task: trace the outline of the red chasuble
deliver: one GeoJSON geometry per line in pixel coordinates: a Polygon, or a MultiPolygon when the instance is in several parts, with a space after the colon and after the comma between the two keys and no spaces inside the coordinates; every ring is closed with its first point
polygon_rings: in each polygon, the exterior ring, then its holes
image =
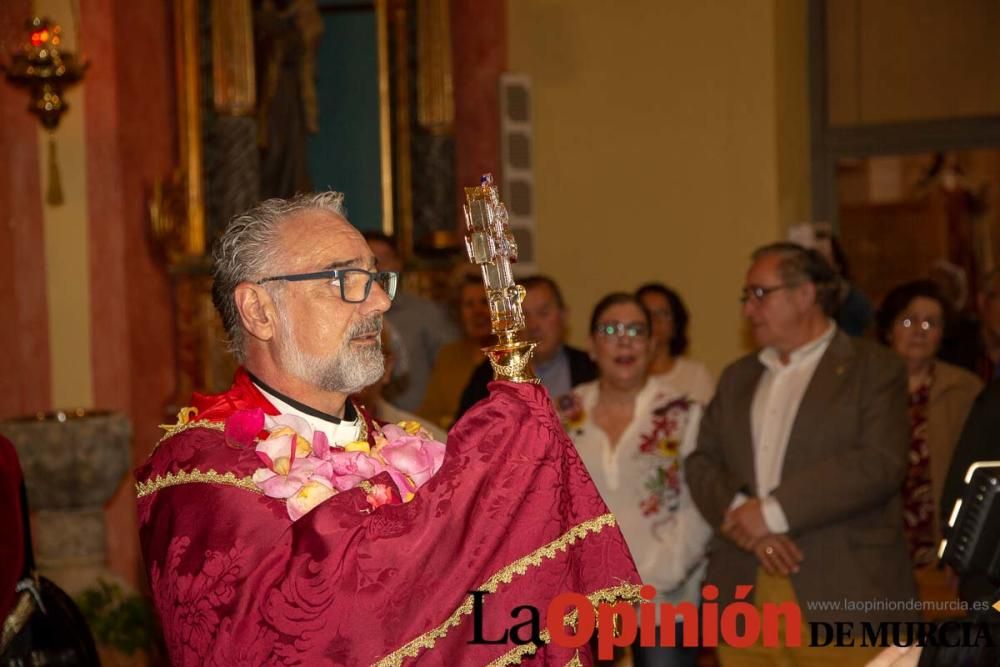
{"type": "MultiPolygon", "coordinates": [[[[443,465],[409,502],[371,508],[361,487],[338,493],[293,522],[283,501],[263,495],[250,477],[262,465],[253,448],[227,443],[222,422],[236,410],[260,408],[270,415],[276,412],[241,371],[227,394],[194,399],[198,412],[187,422],[172,428],[137,473],[141,543],[153,594],[173,665],[432,665],[515,664],[535,653],[532,664],[564,665],[576,658],[589,665],[589,647],[577,649],[556,645],[545,628],[549,602],[563,592],[583,593],[593,601],[637,600],[638,576],[622,535],[556,417],[544,390],[535,385],[493,382],[489,398],[476,406],[451,430],[443,465]],[[532,636],[528,605],[538,610],[540,643],[515,644],[532,636]]],[[[391,484],[387,472],[370,481],[391,484]]]]}
{"type": "Polygon", "coordinates": [[[24,573],[24,554],[25,556],[21,487],[23,480],[16,451],[12,443],[0,435],[0,508],[4,508],[0,515],[0,535],[4,536],[0,549],[0,609],[0,626],[14,606],[17,599],[16,584],[24,573]]]}

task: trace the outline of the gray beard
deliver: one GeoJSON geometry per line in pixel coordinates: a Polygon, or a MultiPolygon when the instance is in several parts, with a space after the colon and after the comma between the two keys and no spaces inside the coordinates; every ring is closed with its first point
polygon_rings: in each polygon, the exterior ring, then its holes
{"type": "Polygon", "coordinates": [[[278,351],[279,361],[286,372],[324,391],[353,394],[379,380],[384,375],[384,358],[380,343],[359,348],[353,347],[350,342],[353,337],[380,331],[382,326],[382,315],[359,323],[349,330],[337,354],[332,357],[314,357],[305,353],[295,345],[290,324],[279,306],[278,319],[280,327],[278,351]]]}

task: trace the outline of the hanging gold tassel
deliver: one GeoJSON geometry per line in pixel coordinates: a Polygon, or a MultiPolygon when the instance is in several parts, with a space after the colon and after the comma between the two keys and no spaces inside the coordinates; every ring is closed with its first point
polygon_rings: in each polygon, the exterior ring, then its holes
{"type": "Polygon", "coordinates": [[[54,133],[49,133],[48,160],[48,183],[46,197],[47,204],[54,206],[58,206],[64,204],[64,198],[57,156],[56,141],[55,143],[54,133]]]}

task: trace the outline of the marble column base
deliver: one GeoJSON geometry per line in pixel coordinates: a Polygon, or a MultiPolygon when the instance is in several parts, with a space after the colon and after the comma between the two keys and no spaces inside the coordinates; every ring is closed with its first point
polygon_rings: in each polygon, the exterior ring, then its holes
{"type": "Polygon", "coordinates": [[[106,568],[104,511],[99,507],[64,510],[41,510],[33,514],[32,527],[36,565],[40,574],[50,579],[72,596],[94,586],[99,577],[111,582],[123,583],[122,579],[106,568]]]}

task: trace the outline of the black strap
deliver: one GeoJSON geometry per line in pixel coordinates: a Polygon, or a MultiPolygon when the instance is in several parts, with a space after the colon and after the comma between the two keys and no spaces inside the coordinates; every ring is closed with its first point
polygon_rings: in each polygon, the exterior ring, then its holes
{"type": "Polygon", "coordinates": [[[27,493],[25,484],[22,478],[20,486],[21,503],[22,525],[22,534],[24,549],[24,567],[21,575],[21,579],[33,577],[35,569],[35,563],[33,555],[33,549],[27,493]]]}

